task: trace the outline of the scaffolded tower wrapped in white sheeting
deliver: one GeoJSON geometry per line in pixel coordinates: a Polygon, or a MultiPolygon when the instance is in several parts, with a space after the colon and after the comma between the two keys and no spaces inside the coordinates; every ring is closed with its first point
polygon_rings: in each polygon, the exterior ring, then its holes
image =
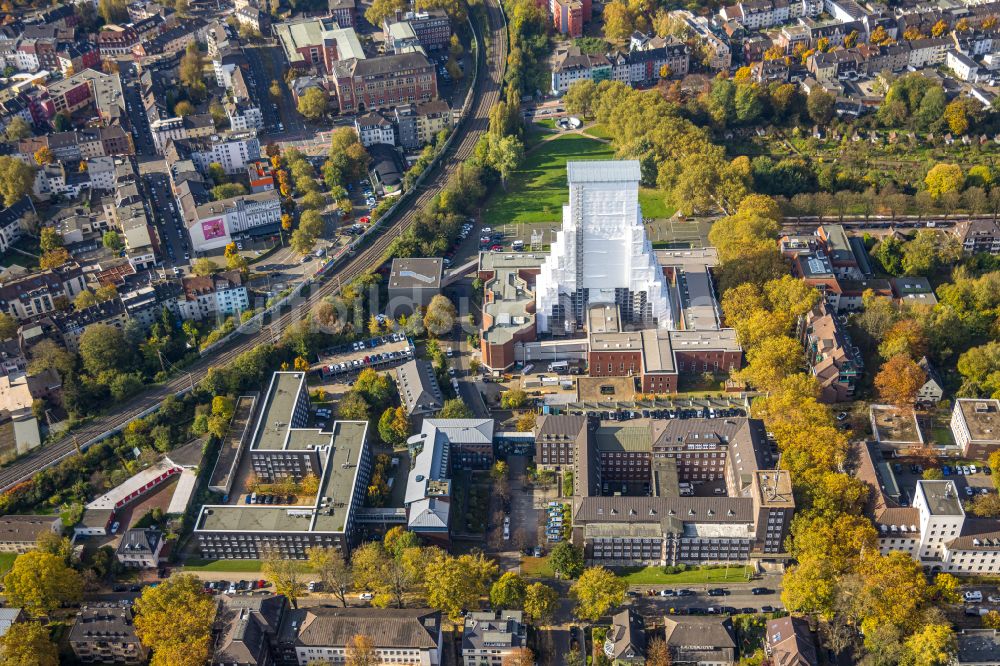
{"type": "Polygon", "coordinates": [[[673,320],[666,281],[645,233],[638,198],[641,174],[639,161],[587,161],[568,163],[569,204],[563,207],[563,224],[536,281],[536,309],[539,332],[570,332],[586,321],[585,313],[587,306],[612,302],[620,307],[623,323],[672,327],[673,320]]]}

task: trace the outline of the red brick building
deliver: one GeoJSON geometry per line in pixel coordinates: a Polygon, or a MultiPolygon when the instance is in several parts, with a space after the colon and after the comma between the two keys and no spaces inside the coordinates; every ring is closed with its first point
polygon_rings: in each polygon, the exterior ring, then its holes
{"type": "Polygon", "coordinates": [[[438,92],[434,67],[422,53],[412,52],[361,60],[351,59],[334,63],[333,73],[340,113],[363,113],[371,110],[394,107],[403,104],[429,101],[437,98],[438,92]]]}

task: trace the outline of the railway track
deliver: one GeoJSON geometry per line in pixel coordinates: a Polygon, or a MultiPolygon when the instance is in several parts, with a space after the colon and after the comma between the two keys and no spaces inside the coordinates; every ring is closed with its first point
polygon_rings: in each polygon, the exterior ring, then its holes
{"type": "MultiPolygon", "coordinates": [[[[158,406],[169,395],[178,394],[199,381],[213,367],[225,366],[242,353],[271,340],[272,336],[302,318],[319,301],[339,291],[341,285],[378,268],[392,241],[413,224],[418,211],[443,189],[459,164],[470,157],[480,137],[488,128],[490,109],[499,101],[508,48],[507,30],[499,0],[484,0],[490,32],[489,51],[477,75],[472,112],[459,127],[448,153],[440,160],[438,169],[418,188],[419,195],[366,247],[327,274],[321,283],[313,285],[307,297],[297,300],[288,311],[272,318],[268,324],[231,345],[196,361],[181,375],[127,402],[117,409],[66,437],[44,446],[15,461],[0,471],[0,491],[4,491],[32,477],[35,473],[77,453],[78,449],[104,433],[122,428],[125,424],[158,406]]],[[[485,42],[480,35],[480,52],[485,42]]]]}

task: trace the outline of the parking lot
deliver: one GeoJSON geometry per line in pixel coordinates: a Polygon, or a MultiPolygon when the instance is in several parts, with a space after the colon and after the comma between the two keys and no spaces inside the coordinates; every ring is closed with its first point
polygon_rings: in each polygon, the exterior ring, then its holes
{"type": "Polygon", "coordinates": [[[385,369],[405,362],[414,358],[414,345],[403,333],[394,333],[357,342],[330,350],[320,356],[319,364],[322,377],[327,378],[359,372],[364,368],[385,369]]]}
{"type": "MultiPolygon", "coordinates": [[[[993,470],[979,463],[957,464],[959,463],[942,463],[941,468],[944,478],[954,482],[962,499],[971,500],[977,495],[996,492],[993,480],[993,470]]],[[[913,499],[916,482],[924,477],[926,461],[913,458],[893,458],[890,464],[897,484],[902,494],[901,503],[908,506],[913,499]]]]}

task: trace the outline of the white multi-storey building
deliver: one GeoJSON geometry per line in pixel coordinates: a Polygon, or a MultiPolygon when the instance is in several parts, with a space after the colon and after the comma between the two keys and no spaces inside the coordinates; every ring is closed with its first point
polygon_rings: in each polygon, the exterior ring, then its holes
{"type": "Polygon", "coordinates": [[[919,480],[916,485],[912,507],[883,507],[873,518],[879,531],[880,551],[884,554],[895,551],[905,552],[931,571],[958,574],[1000,574],[1000,520],[967,518],[956,485],[952,480],[919,480]]]}
{"type": "Polygon", "coordinates": [[[1000,399],[972,399],[962,398],[955,401],[950,426],[956,445],[961,448],[963,456],[976,460],[984,460],[994,451],[1000,448],[1000,399]]]}
{"type": "Polygon", "coordinates": [[[588,306],[602,303],[617,304],[626,323],[656,324],[662,328],[670,328],[673,322],[665,279],[645,232],[638,200],[641,173],[639,161],[568,162],[569,204],[563,207],[563,224],[536,280],[537,328],[542,332],[563,328],[569,331],[583,324],[588,306]]]}

